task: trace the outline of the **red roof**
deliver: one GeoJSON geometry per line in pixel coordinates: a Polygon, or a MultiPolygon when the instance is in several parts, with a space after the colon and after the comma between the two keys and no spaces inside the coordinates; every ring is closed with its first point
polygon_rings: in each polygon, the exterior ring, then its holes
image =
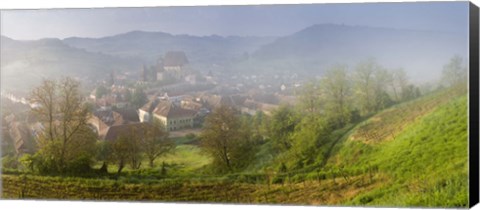
{"type": "Polygon", "coordinates": [[[142,129],[146,128],[144,126],[148,123],[131,123],[129,124],[116,125],[109,127],[104,139],[108,141],[114,141],[118,139],[121,135],[128,135],[132,133],[133,132],[139,132],[133,135],[137,136],[141,135],[141,133],[143,133],[141,129],[142,129]]]}

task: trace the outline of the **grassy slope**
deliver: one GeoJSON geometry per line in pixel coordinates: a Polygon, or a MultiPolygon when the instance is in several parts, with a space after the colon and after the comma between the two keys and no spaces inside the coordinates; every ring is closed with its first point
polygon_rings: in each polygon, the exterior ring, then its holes
{"type": "Polygon", "coordinates": [[[336,149],[336,155],[329,161],[329,166],[357,168],[378,166],[380,173],[388,177],[388,181],[370,192],[363,193],[347,203],[387,206],[432,206],[465,207],[468,202],[468,171],[467,102],[466,96],[452,97],[445,93],[426,97],[388,110],[374,116],[365,123],[358,126],[336,149]],[[363,135],[366,127],[374,129],[382,137],[377,139],[373,136],[363,135]],[[359,137],[367,136],[370,138],[360,139],[359,137]]]}

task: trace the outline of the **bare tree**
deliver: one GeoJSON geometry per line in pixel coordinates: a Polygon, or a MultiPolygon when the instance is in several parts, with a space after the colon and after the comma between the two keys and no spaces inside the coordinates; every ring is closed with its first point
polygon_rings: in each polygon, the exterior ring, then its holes
{"type": "Polygon", "coordinates": [[[46,80],[38,87],[33,90],[30,96],[30,101],[38,105],[32,111],[46,128],[44,133],[40,136],[39,143],[41,153],[56,165],[56,171],[61,172],[65,172],[71,162],[82,155],[86,156],[94,152],[93,149],[96,139],[95,135],[87,125],[88,114],[88,110],[79,92],[79,82],[69,78],[65,78],[58,82],[50,80],[46,80]]]}
{"type": "Polygon", "coordinates": [[[463,59],[459,56],[455,56],[451,58],[450,62],[443,67],[443,81],[446,85],[451,87],[455,86],[462,89],[466,89],[467,85],[468,77],[468,72],[466,66],[463,61],[463,59]]]}
{"type": "Polygon", "coordinates": [[[172,140],[168,138],[169,134],[163,127],[161,124],[154,121],[154,125],[148,124],[144,124],[143,132],[144,132],[141,144],[142,144],[143,151],[148,159],[150,167],[154,168],[154,161],[159,157],[171,151],[175,148],[175,144],[172,140]]]}
{"type": "Polygon", "coordinates": [[[47,132],[46,131],[47,137],[45,138],[53,142],[55,130],[54,123],[54,116],[57,112],[57,94],[56,86],[56,82],[51,80],[44,80],[41,85],[33,90],[30,95],[29,100],[30,98],[30,103],[38,105],[36,108],[32,109],[32,112],[38,117],[40,121],[44,122],[47,132]]]}

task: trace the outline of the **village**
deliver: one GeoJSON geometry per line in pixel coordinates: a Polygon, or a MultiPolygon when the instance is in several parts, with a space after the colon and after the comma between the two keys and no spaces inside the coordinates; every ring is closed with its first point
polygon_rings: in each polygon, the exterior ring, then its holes
{"type": "MultiPolygon", "coordinates": [[[[205,117],[214,109],[222,105],[234,107],[244,114],[254,115],[258,112],[269,115],[281,104],[294,105],[296,90],[301,87],[302,82],[296,74],[267,76],[263,75],[245,75],[207,71],[206,75],[199,70],[192,68],[185,53],[181,51],[169,51],[153,65],[143,65],[140,70],[129,72],[117,72],[113,71],[104,78],[97,81],[95,85],[85,97],[85,102],[91,106],[88,123],[98,135],[99,140],[112,141],[116,139],[121,131],[141,126],[145,123],[159,122],[172,138],[200,133],[205,117]]],[[[28,111],[38,105],[30,103],[26,94],[21,95],[2,92],[2,97],[6,98],[5,103],[14,109],[7,110],[2,121],[3,137],[11,140],[2,142],[4,148],[13,148],[17,155],[34,152],[36,139],[45,127],[28,111]]]]}

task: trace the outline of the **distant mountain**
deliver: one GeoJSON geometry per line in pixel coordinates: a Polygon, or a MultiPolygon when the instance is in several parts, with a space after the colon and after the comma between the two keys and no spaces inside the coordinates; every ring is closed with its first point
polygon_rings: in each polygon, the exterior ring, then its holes
{"type": "Polygon", "coordinates": [[[133,31],[127,33],[101,38],[80,38],[74,37],[65,39],[62,41],[70,46],[92,52],[99,52],[126,58],[133,58],[141,60],[148,64],[152,64],[156,63],[158,59],[164,56],[167,51],[184,51],[192,65],[198,65],[221,64],[230,62],[233,60],[240,59],[247,54],[255,50],[260,46],[269,43],[275,39],[272,37],[245,37],[231,36],[225,37],[213,35],[208,36],[173,35],[168,33],[158,32],[133,31]]]}
{"type": "Polygon", "coordinates": [[[437,77],[441,71],[442,66],[447,63],[452,56],[457,54],[466,58],[468,49],[468,42],[467,37],[461,34],[441,32],[404,30],[381,28],[327,24],[312,26],[288,36],[283,37],[263,46],[253,53],[251,62],[263,69],[269,69],[303,72],[307,74],[319,74],[332,65],[337,63],[348,64],[353,67],[356,63],[373,57],[379,63],[387,67],[394,68],[402,67],[409,72],[413,80],[437,77]]]}
{"type": "Polygon", "coordinates": [[[229,70],[233,72],[270,73],[285,72],[309,78],[320,75],[333,64],[340,63],[354,67],[357,63],[372,58],[389,69],[403,67],[409,74],[413,81],[423,81],[436,79],[440,76],[443,65],[449,62],[450,58],[455,55],[467,57],[468,44],[467,35],[454,33],[427,31],[420,31],[328,24],[312,26],[284,37],[193,36],[187,35],[175,35],[159,32],[134,31],[118,35],[100,38],[86,38],[46,39],[31,41],[18,41],[7,37],[1,36],[1,60],[2,80],[9,79],[3,84],[3,88],[28,88],[39,83],[41,79],[68,75],[83,78],[87,81],[94,81],[104,78],[112,71],[124,71],[139,72],[143,64],[153,65],[169,51],[184,51],[193,69],[203,71],[229,70]]]}
{"type": "Polygon", "coordinates": [[[56,78],[64,76],[68,76],[87,79],[93,79],[106,78],[109,73],[113,71],[126,71],[141,67],[141,62],[135,63],[130,60],[122,59],[113,56],[100,53],[93,53],[89,52],[69,46],[58,39],[44,39],[33,41],[18,41],[2,36],[1,39],[1,68],[3,87],[7,89],[14,89],[27,90],[34,86],[38,85],[42,78],[56,78]]]}

